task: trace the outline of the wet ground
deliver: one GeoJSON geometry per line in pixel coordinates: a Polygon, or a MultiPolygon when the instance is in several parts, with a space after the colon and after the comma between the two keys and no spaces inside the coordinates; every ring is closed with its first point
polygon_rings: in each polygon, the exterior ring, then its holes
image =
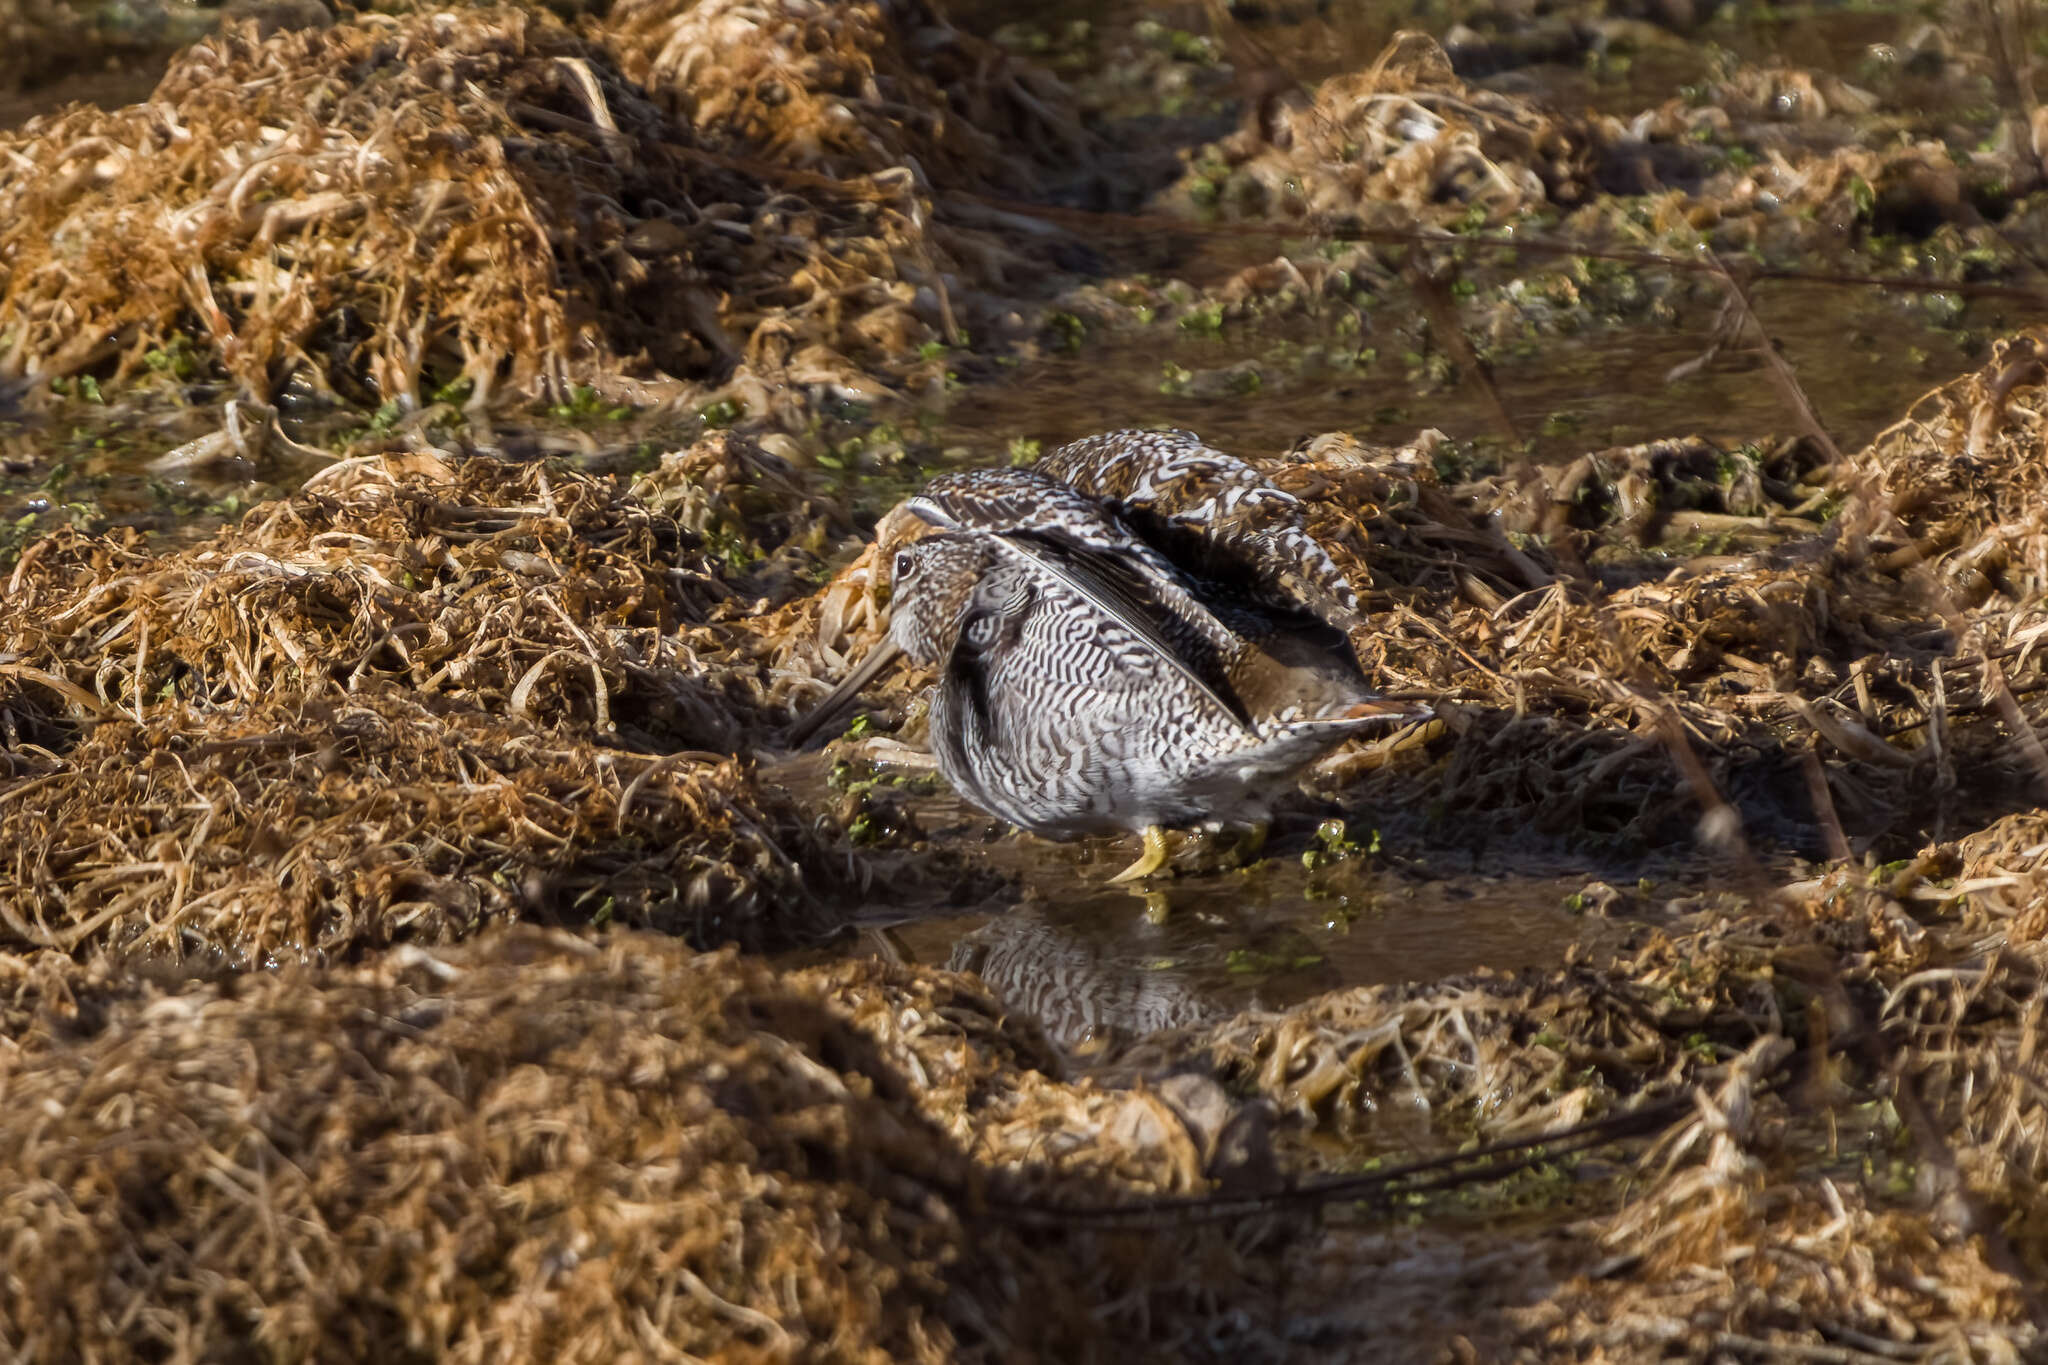
{"type": "MultiPolygon", "coordinates": [[[[923,765],[893,765],[894,743],[834,745],[841,762],[868,753],[882,759],[866,771],[913,785],[872,812],[884,825],[907,814],[912,848],[974,848],[977,862],[1002,876],[980,897],[936,907],[870,903],[840,944],[785,954],[790,966],[828,961],[847,950],[979,973],[1005,1003],[1041,1026],[1054,1044],[1080,1061],[1105,1058],[1159,1030],[1208,1026],[1246,1009],[1279,1009],[1342,987],[1435,981],[1474,972],[1556,968],[1569,959],[1605,961],[1634,923],[1664,923],[1714,904],[1715,860],[1687,850],[1647,850],[1605,859],[1528,840],[1488,846],[1423,828],[1412,812],[1350,810],[1302,799],[1276,820],[1256,863],[1244,867],[1234,836],[1189,836],[1178,843],[1173,879],[1127,888],[1109,882],[1136,852],[1133,840],[1099,838],[1061,846],[1007,829],[943,791],[929,791],[923,765]]],[[[767,775],[813,805],[829,803],[826,760],[812,756],[771,766],[767,775]]],[[[1797,861],[1780,858],[1776,869],[1788,880],[1797,861]]]]}
{"type": "MultiPolygon", "coordinates": [[[[1277,455],[1301,437],[1343,429],[1377,444],[1399,444],[1432,427],[1498,460],[1526,444],[1539,462],[1565,462],[1588,448],[1629,445],[1666,436],[1698,434],[1731,446],[1782,434],[1793,422],[1755,357],[1730,357],[1672,379],[1667,375],[1700,359],[1721,304],[1716,293],[1681,299],[1671,322],[1608,327],[1575,337],[1550,337],[1500,356],[1493,379],[1520,441],[1504,440],[1487,402],[1469,388],[1432,380],[1414,360],[1414,317],[1404,298],[1390,297],[1362,311],[1363,326],[1340,341],[1325,318],[1313,324],[1245,322],[1197,339],[1159,329],[1087,340],[1072,353],[1047,355],[1020,365],[1013,377],[960,394],[939,407],[888,415],[924,425],[933,442],[979,464],[1001,459],[1020,438],[1047,448],[1117,425],[1185,426],[1230,449],[1277,455]]],[[[1755,305],[1840,443],[1850,449],[1865,442],[1934,382],[1969,366],[1967,328],[1998,329],[2011,323],[2013,310],[1994,301],[1962,304],[1953,325],[1928,326],[1911,299],[1791,282],[1759,287],[1755,305]]]]}

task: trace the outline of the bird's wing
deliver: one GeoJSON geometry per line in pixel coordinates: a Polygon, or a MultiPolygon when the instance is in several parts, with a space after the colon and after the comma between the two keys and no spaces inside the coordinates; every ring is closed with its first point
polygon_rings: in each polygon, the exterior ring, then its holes
{"type": "Polygon", "coordinates": [[[1189,654],[1186,643],[1174,640],[1168,628],[1177,619],[1189,625],[1187,611],[1197,611],[1228,638],[1228,630],[1176,583],[1162,582],[1126,557],[1036,531],[1018,531],[997,537],[1006,548],[1028,559],[1082,599],[1089,607],[1119,624],[1251,735],[1257,732],[1241,699],[1210,681],[1189,654]],[[1169,588],[1185,603],[1170,605],[1162,599],[1161,587],[1169,588]]]}
{"type": "Polygon", "coordinates": [[[1244,704],[1220,685],[1223,658],[1238,648],[1236,637],[1193,593],[1169,561],[1094,500],[1033,470],[983,470],[937,477],[904,505],[919,518],[946,529],[980,531],[1061,583],[1093,609],[1115,621],[1250,733],[1256,731],[1244,704]],[[1206,673],[1190,652],[1204,646],[1217,657],[1206,673]],[[1172,626],[1181,626],[1184,639],[1175,641],[1172,626]]]}
{"type": "Polygon", "coordinates": [[[903,510],[941,529],[979,532],[1005,539],[1027,534],[1094,563],[1118,566],[1131,581],[1149,583],[1149,595],[1220,649],[1228,649],[1231,633],[1190,591],[1180,571],[1162,553],[1133,532],[1111,510],[1091,497],[1032,470],[1002,469],[939,476],[903,504],[903,510]]]}
{"type": "Polygon", "coordinates": [[[1250,463],[1207,445],[1192,432],[1129,430],[1085,438],[1048,453],[1032,468],[1113,509],[1168,556],[1193,561],[1200,570],[1226,579],[1249,574],[1271,606],[1304,609],[1343,632],[1362,624],[1363,612],[1355,590],[1326,549],[1307,532],[1301,500],[1274,485],[1250,463]]]}
{"type": "Polygon", "coordinates": [[[965,632],[944,661],[940,687],[952,695],[958,723],[948,727],[932,726],[932,743],[956,749],[947,768],[955,772],[969,771],[968,754],[992,752],[998,747],[986,651],[968,641],[965,632]]]}
{"type": "Polygon", "coordinates": [[[1065,486],[1027,470],[979,470],[935,477],[905,504],[926,521],[952,529],[997,529],[1054,517],[1078,520],[1100,519],[1101,513],[1095,503],[1065,486]]]}
{"type": "Polygon", "coordinates": [[[941,686],[953,695],[960,724],[945,732],[934,726],[935,742],[956,747],[952,769],[961,773],[974,770],[966,756],[973,751],[987,752],[1000,746],[995,710],[992,704],[992,655],[1017,641],[1023,617],[1036,597],[1028,579],[1014,581],[1007,590],[996,591],[985,578],[971,592],[951,649],[944,661],[941,686]]]}

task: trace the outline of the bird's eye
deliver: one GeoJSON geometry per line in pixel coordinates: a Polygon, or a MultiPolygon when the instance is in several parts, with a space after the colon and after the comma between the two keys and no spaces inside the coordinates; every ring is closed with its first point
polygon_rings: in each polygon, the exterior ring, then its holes
{"type": "Polygon", "coordinates": [[[893,577],[900,581],[910,574],[913,564],[913,557],[909,550],[900,550],[895,554],[893,566],[893,577]]]}

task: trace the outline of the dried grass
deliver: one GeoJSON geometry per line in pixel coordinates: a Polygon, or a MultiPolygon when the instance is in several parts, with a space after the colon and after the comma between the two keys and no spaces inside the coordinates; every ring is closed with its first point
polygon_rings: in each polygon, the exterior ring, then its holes
{"type": "Polygon", "coordinates": [[[650,272],[621,246],[634,221],[622,205],[688,199],[688,176],[659,150],[669,125],[615,81],[607,91],[589,47],[553,21],[517,9],[359,21],[259,40],[252,25],[228,30],[181,55],[149,103],[111,112],[82,108],[37,120],[10,139],[0,197],[11,230],[0,241],[8,375],[61,374],[111,358],[115,380],[140,372],[146,356],[182,335],[209,351],[248,394],[262,399],[289,374],[416,405],[424,394],[466,379],[479,405],[497,391],[565,396],[580,376],[654,345],[653,362],[678,375],[702,370],[712,358],[682,316],[646,314],[654,299],[688,295],[679,261],[653,268],[662,290],[629,288],[650,272]],[[551,131],[535,137],[522,113],[551,131]]]}
{"type": "MultiPolygon", "coordinates": [[[[737,57],[670,70],[659,27],[712,19],[623,6],[616,31],[593,23],[583,38],[546,12],[486,7],[350,19],[327,29],[259,36],[254,25],[234,26],[181,54],[149,103],[109,112],[83,107],[35,120],[0,143],[0,378],[92,372],[111,383],[146,375],[149,359],[185,346],[216,363],[249,398],[264,399],[292,378],[354,398],[413,406],[444,393],[480,412],[497,397],[566,399],[582,384],[627,402],[702,402],[721,389],[757,413],[777,411],[809,384],[872,397],[875,382],[914,370],[923,344],[1008,310],[973,292],[1028,264],[986,229],[930,230],[932,187],[900,170],[917,149],[868,139],[860,166],[823,163],[803,146],[805,127],[844,127],[842,90],[801,86],[800,79],[843,83],[880,63],[903,74],[891,97],[935,102],[924,113],[888,100],[874,107],[936,139],[918,146],[976,184],[1001,176],[1009,151],[944,110],[980,79],[988,100],[1028,108],[1043,80],[955,56],[946,89],[917,77],[894,29],[860,6],[821,39],[846,44],[847,69],[814,49],[815,69],[781,69],[791,103],[765,110],[720,100],[737,57]],[[618,73],[618,61],[666,83],[671,100],[696,107],[697,124],[678,123],[618,73]],[[717,147],[784,159],[742,165],[717,147]]],[[[951,33],[913,13],[908,33],[951,33]]],[[[949,51],[982,52],[957,34],[949,51]]],[[[753,60],[775,64],[771,38],[753,60]]]]}
{"type": "Polygon", "coordinates": [[[1862,1361],[1945,1358],[2018,1362],[2040,1348],[2041,1333],[2029,1320],[2028,1289],[1979,1239],[1964,1239],[1920,1208],[1906,1207],[1845,1171],[1788,1173],[1784,1108],[1756,1097],[1759,1053],[1735,1066],[1696,1121],[1676,1136],[1696,1154],[1589,1229],[1610,1259],[1567,1281],[1549,1302],[1508,1313],[1513,1359],[1629,1360],[1676,1351],[1697,1358],[1862,1361]]]}
{"type": "MultiPolygon", "coordinates": [[[[354,460],[325,470],[291,498],[259,506],[206,546],[154,556],[123,540],[62,533],[29,547],[12,572],[0,644],[12,658],[5,689],[107,716],[175,699],[210,708],[254,705],[281,693],[336,698],[375,678],[399,681],[415,693],[546,725],[575,724],[607,738],[727,751],[760,723],[741,684],[678,644],[678,629],[707,622],[715,605],[733,596],[734,564],[762,539],[732,540],[748,506],[699,486],[673,495],[696,531],[602,478],[429,450],[354,460]]],[[[679,459],[706,472],[735,447],[720,439],[679,459]]],[[[793,530],[800,514],[752,527],[761,539],[793,530]]],[[[730,470],[735,490],[749,485],[744,471],[730,470]]]]}
{"type": "Polygon", "coordinates": [[[1182,1358],[1225,1358],[1260,1335],[1217,1270],[1236,1261],[1220,1231],[1175,1241],[1020,1231],[981,1214],[984,1198],[1145,1192],[1184,1181],[1190,1141],[1186,1124],[1154,1095],[1061,1087],[1026,1069],[1044,1055],[1000,1024],[988,997],[954,978],[857,964],[788,975],[732,954],[698,958],[671,941],[624,935],[602,945],[524,932],[438,955],[411,949],[352,972],[292,972],[117,1010],[88,1041],[0,1059],[9,1104],[0,1119],[0,1221],[11,1271],[0,1289],[0,1342],[22,1357],[211,1358],[247,1347],[302,1359],[826,1358],[870,1361],[1011,1358],[1105,1359],[1134,1349],[1182,1358]]]}
{"type": "MultiPolygon", "coordinates": [[[[1516,242],[1493,261],[1523,257],[1518,288],[1493,314],[1501,337],[1517,335],[1535,318],[1544,326],[1577,324],[1589,306],[1668,310],[1670,289],[1703,263],[1683,258],[1703,244],[1728,257],[1764,261],[1796,278],[1828,258],[1854,252],[1863,277],[1895,267],[1898,239],[1926,244],[1910,262],[1920,280],[1975,281],[1987,267],[2016,279],[2031,272],[2019,213],[2007,219],[2009,187],[2035,184],[2041,171],[2021,119],[2013,119],[1967,157],[1954,151],[1947,97],[1907,85],[1882,97],[1826,73],[1779,65],[1741,65],[1627,120],[1459,80],[1444,49],[1425,33],[1401,32],[1368,67],[1321,81],[1308,96],[1278,71],[1282,92],[1259,101],[1240,132],[1186,154],[1179,178],[1158,203],[1170,211],[1201,210],[1278,225],[1291,223],[1366,244],[1440,239],[1434,269],[1488,267],[1458,243],[1486,224],[1512,225],[1516,242]],[[1626,272],[1588,288],[1583,259],[1552,269],[1541,263],[1580,250],[1635,254],[1639,270],[1652,260],[1651,243],[1663,249],[1672,268],[1626,272]],[[1555,323],[1545,303],[1546,296],[1563,302],[1555,323]]],[[[1341,263],[1308,255],[1246,270],[1213,300],[1233,310],[1266,311],[1349,288],[1354,275],[1386,269],[1382,249],[1363,246],[1341,263]]],[[[1089,299],[1090,311],[1110,320],[1129,316],[1114,300],[1089,299]]]]}
{"type": "MultiPolygon", "coordinates": [[[[2004,269],[2025,276],[2024,253],[2011,232],[1988,228],[1977,206],[1988,186],[2033,183],[2040,171],[2026,139],[2003,134],[1960,159],[1946,139],[1946,116],[1924,107],[1925,95],[1898,93],[1889,99],[1825,72],[1768,64],[1742,65],[1705,85],[1694,97],[1673,99],[1634,118],[1624,138],[1617,129],[1603,174],[1611,189],[1652,196],[1635,207],[1659,231],[1699,231],[1725,252],[1757,251],[1798,257],[1848,244],[1866,246],[1881,258],[1887,237],[1930,242],[1921,265],[1957,282],[1976,277],[1959,259],[1968,250],[1992,253],[2004,269]],[[1734,162],[1700,153],[1712,144],[1743,147],[1745,154],[1734,162]]],[[[1579,229],[1602,210],[1595,208],[1568,226],[1579,229]]]]}
{"type": "Polygon", "coordinates": [[[444,943],[501,920],[653,926],[704,943],[776,944],[812,937],[836,923],[818,896],[835,884],[830,857],[784,794],[762,785],[741,761],[694,754],[668,758],[604,750],[503,716],[435,709],[390,684],[368,684],[344,699],[295,698],[208,715],[176,704],[154,708],[145,722],[104,721],[48,774],[16,789],[0,816],[10,854],[0,901],[0,938],[86,955],[108,946],[206,969],[350,957],[397,940],[444,943]]]}
{"type": "Polygon", "coordinates": [[[1598,122],[1557,116],[1526,100],[1469,86],[1454,76],[1449,58],[1435,40],[1419,32],[1399,32],[1369,68],[1324,80],[1310,99],[1276,102],[1268,130],[1246,131],[1204,150],[1178,192],[1220,197],[1221,207],[1240,215],[1311,219],[1331,223],[1413,226],[1418,215],[1449,219],[1476,207],[1497,220],[1545,204],[1571,205],[1588,196],[1606,130],[1598,122]]]}
{"type": "Polygon", "coordinates": [[[668,459],[632,497],[604,478],[427,450],[347,461],[196,549],[150,555],[130,537],[57,536],[34,544],[14,569],[0,628],[0,720],[15,781],[0,799],[12,867],[0,900],[0,939],[87,956],[108,945],[205,967],[346,956],[401,938],[443,942],[504,918],[658,926],[706,945],[732,940],[755,946],[809,939],[837,922],[828,906],[876,878],[923,874],[831,850],[787,798],[728,753],[785,718],[760,670],[698,655],[717,645],[746,562],[815,532],[802,504],[765,517],[758,504],[788,471],[750,445],[722,433],[668,459]]]}
{"type": "MultiPolygon", "coordinates": [[[[1612,962],[1345,992],[1148,1040],[1117,1059],[1129,1089],[1061,1078],[1055,1053],[965,978],[856,963],[799,972],[633,933],[592,942],[519,929],[430,953],[502,920],[653,926],[700,945],[808,940],[878,883],[944,880],[945,858],[919,849],[915,869],[837,841],[734,754],[762,745],[879,631],[871,556],[806,592],[846,517],[794,470],[728,433],[671,456],[635,486],[427,446],[348,460],[193,550],[64,532],[24,551],[0,612],[0,1230],[0,1354],[201,1359],[252,1349],[285,1357],[1327,1358],[1334,1347],[1477,1359],[2021,1359],[2042,1349],[2048,1120],[2038,1056],[2048,959],[2048,829],[2041,811],[2048,335],[2025,335],[1844,462],[1799,441],[1740,451],[1675,439],[1454,485],[1426,442],[1393,451],[1326,436],[1266,464],[1360,586],[1377,621],[1360,657],[1380,687],[1435,698],[1443,726],[1342,755],[1317,780],[1346,802],[1526,843],[1530,830],[1635,849],[1705,835],[1900,849],[2026,808],[1898,867],[1838,861],[1808,884],[1635,933],[1612,962]],[[1227,1183],[1217,1120],[1269,1099],[1309,1134],[1280,1147],[1297,1171],[1533,1135],[1668,1094],[1691,1095],[1697,1116],[1550,1207],[1423,1205],[1423,1234],[1468,1268],[1456,1324],[1441,1294],[1395,1302],[1417,1266],[1400,1231],[1343,1217],[1277,1245],[1271,1219],[1086,1233],[1087,1209],[1227,1183]],[[195,987],[185,976],[284,965],[195,987]]],[[[916,6],[680,6],[627,0],[585,36],[525,11],[376,19],[260,42],[241,30],[187,55],[150,106],[57,116],[15,138],[0,183],[8,374],[142,365],[148,349],[194,334],[251,390],[293,371],[412,402],[464,375],[476,401],[638,373],[717,383],[764,406],[783,382],[848,383],[950,325],[954,284],[1011,269],[940,213],[945,186],[1036,190],[1055,167],[1001,155],[1007,141],[1070,132],[1054,94],[916,6]],[[691,131],[614,75],[614,53],[691,131]],[[793,173],[766,185],[732,169],[741,156],[793,173]]],[[[1511,209],[1580,194],[1598,138],[1458,84],[1410,39],[1367,74],[1331,83],[1238,167],[1254,178],[1337,164],[1303,196],[1511,209]]]]}
{"type": "Polygon", "coordinates": [[[1367,1152],[1448,1148],[1475,1136],[1492,1142],[1566,1128],[1652,1094],[1685,1090],[1727,1059],[1786,1029],[1767,969],[1785,949],[1785,929],[1764,919],[1707,915],[1704,925],[1679,934],[1641,930],[1633,948],[1597,968],[1580,962],[1552,972],[1505,975],[1485,972],[1463,979],[1339,991],[1280,1013],[1253,1012],[1203,1031],[1193,1050],[1213,1058],[1221,1073],[1367,1152]]]}
{"type": "Polygon", "coordinates": [[[1070,97],[1055,78],[952,26],[939,9],[923,0],[869,0],[821,6],[792,0],[618,0],[605,26],[623,70],[705,135],[712,150],[848,180],[907,167],[921,186],[1037,195],[1099,152],[1082,129],[1070,97]]]}
{"type": "Polygon", "coordinates": [[[1615,1166],[1605,1158],[1525,1172],[1532,1183],[1429,1209],[1419,1235],[1367,1222],[1341,1225],[1320,1241],[1303,1294],[1310,1301],[1358,1295],[1416,1358],[1615,1361],[1672,1355],[1700,1359],[2030,1358],[2043,1337],[2031,1283],[2041,1274],[2039,1134],[2048,1129],[2030,1072],[2038,1019],[2012,1003],[2036,996],[2033,966],[1984,983],[2011,951],[1980,940],[1982,921],[1918,891],[1930,862],[1873,886],[1847,876],[1734,912],[1706,912],[1671,930],[1642,929],[1616,961],[1546,972],[1341,991],[1281,1013],[1251,1014],[1191,1035],[1158,1037],[1126,1058],[1133,1066],[1190,1054],[1208,1057],[1231,1086],[1272,1097],[1318,1136],[1287,1144],[1290,1162],[1312,1164],[1534,1137],[1673,1093],[1691,1095],[1697,1113],[1615,1166]],[[1431,1284],[1428,1255],[1502,1267],[1496,1283],[1431,1284]],[[1419,1309],[1415,1294],[1463,1296],[1458,1314],[1419,1309]],[[1378,1290],[1357,1283],[1376,1265],[1391,1273],[1378,1290]]]}
{"type": "Polygon", "coordinates": [[[16,1271],[0,1291],[0,1340],[31,1356],[164,1348],[200,1359],[250,1336],[282,1354],[487,1356],[509,1350],[601,1359],[653,1350],[871,1359],[1157,1356],[1305,1361],[1364,1346],[1415,1359],[1958,1358],[2019,1361],[2039,1347],[2026,1281],[2042,1264],[2024,1159],[2044,1120],[2028,1107],[2015,1133],[1985,1127],[1994,1105],[2031,1097],[2028,1023],[1949,955],[1982,928],[1959,899],[1927,900],[1902,876],[1875,889],[1841,883],[1669,932],[1649,929],[1612,965],[1339,993],[1125,1053],[1126,1089],[1057,1079],[1054,1055],[967,978],[854,961],[798,973],[632,933],[596,943],[521,929],[437,953],[404,947],[358,969],[274,973],[170,996],[52,959],[0,959],[16,1039],[0,1052],[0,1221],[16,1271]],[[1185,1222],[1157,1197],[1202,1191],[1216,1177],[1216,1119],[1252,1111],[1200,1078],[1211,1067],[1237,1095],[1272,1096],[1316,1135],[1280,1149],[1295,1169],[1537,1134],[1665,1092],[1694,1095],[1696,1116],[1659,1137],[1466,1205],[1422,1204],[1420,1229],[1343,1211],[1275,1243],[1272,1218],[1185,1222]],[[1945,998],[1970,992],[1967,1026],[1936,1038],[1916,997],[1945,998]],[[2014,1069],[1972,1087],[1943,1080],[1991,1062],[1990,1039],[2014,1069]],[[1121,1232],[1089,1230],[1103,1205],[1148,1207],[1121,1232]]]}
{"type": "Polygon", "coordinates": [[[1967,1227],[1993,1219],[2018,1260],[2037,1275],[2048,1262],[2048,1111],[2040,1060],[2044,1008],[2048,1006],[2048,813],[2038,809],[2015,813],[1951,845],[1931,850],[1897,879],[1898,890],[1923,904],[1935,898],[1960,918],[1964,933],[1953,951],[1933,956],[1892,985],[1883,1003],[1886,1033],[1913,1063],[1919,1096],[1940,1117],[1954,1157],[1942,1193],[1958,1190],[1982,1200],[1980,1208],[1960,1210],[1967,1227]]]}

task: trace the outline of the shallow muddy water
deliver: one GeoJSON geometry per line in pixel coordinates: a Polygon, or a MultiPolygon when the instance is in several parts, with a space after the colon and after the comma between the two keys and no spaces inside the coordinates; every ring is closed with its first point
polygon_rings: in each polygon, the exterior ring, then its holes
{"type": "MultiPolygon", "coordinates": [[[[1106,1056],[1158,1029],[1200,1027],[1246,1009],[1276,1009],[1346,986],[1432,981],[1473,972],[1555,968],[1574,952],[1595,962],[1609,955],[1635,923],[1669,921],[1680,899],[1711,885],[1706,862],[1682,850],[1647,851],[1625,862],[1523,846],[1479,849],[1426,834],[1408,812],[1350,809],[1302,800],[1278,817],[1257,862],[1238,867],[1228,838],[1185,841],[1176,852],[1177,874],[1128,889],[1109,881],[1140,849],[1135,837],[1057,844],[1004,828],[947,793],[904,790],[889,797],[931,848],[973,846],[978,861],[1003,879],[973,898],[934,905],[869,904],[842,945],[788,954],[790,963],[814,963],[848,950],[979,972],[1009,1008],[1038,1022],[1055,1044],[1080,1060],[1106,1056]]],[[[811,755],[769,764],[763,774],[812,805],[827,800],[828,759],[811,755]]]]}
{"type": "MultiPolygon", "coordinates": [[[[1375,444],[1400,444],[1433,427],[1455,440],[1511,450],[1473,386],[1420,379],[1401,355],[1401,309],[1392,303],[1362,337],[1313,320],[1228,325],[1215,337],[1190,338],[1166,327],[1108,334],[1069,354],[1046,355],[1022,365],[1012,377],[957,394],[924,421],[932,439],[980,464],[1001,461],[1017,439],[1036,440],[1044,449],[1115,426],[1186,426],[1223,447],[1261,456],[1283,452],[1298,438],[1342,429],[1375,444]],[[1256,391],[1218,396],[1162,392],[1163,377],[1178,371],[1195,379],[1245,373],[1257,370],[1256,391]]],[[[1585,450],[1697,433],[1730,447],[1794,431],[1796,422],[1757,356],[1728,354],[1679,379],[1666,378],[1674,368],[1699,360],[1720,304],[1703,299],[1683,306],[1677,323],[1606,327],[1581,336],[1552,338],[1498,361],[1493,380],[1509,416],[1539,462],[1567,462],[1585,450]]],[[[1968,365],[1963,324],[1932,326],[1926,303],[1881,294],[1786,282],[1759,287],[1755,305],[1839,443],[1850,450],[1865,442],[1929,387],[1968,365]]],[[[1979,301],[1961,306],[1960,317],[1979,328],[1999,325],[2009,310],[1979,301]]]]}
{"type": "Polygon", "coordinates": [[[1100,884],[1112,869],[1107,858],[1091,874],[1047,860],[1025,880],[1027,900],[984,914],[936,916],[907,922],[895,930],[895,941],[915,960],[977,971],[1012,1009],[1031,1016],[1064,1049],[1085,1055],[1167,1028],[1202,1026],[1248,1008],[1279,1009],[1318,993],[1350,986],[1430,980],[1485,969],[1555,968],[1574,944],[1596,952],[1621,932],[1613,923],[1573,914],[1564,907],[1588,881],[1584,876],[1502,875],[1434,876],[1368,866],[1309,876],[1282,859],[1241,871],[1189,876],[1147,896],[1100,884]]]}

